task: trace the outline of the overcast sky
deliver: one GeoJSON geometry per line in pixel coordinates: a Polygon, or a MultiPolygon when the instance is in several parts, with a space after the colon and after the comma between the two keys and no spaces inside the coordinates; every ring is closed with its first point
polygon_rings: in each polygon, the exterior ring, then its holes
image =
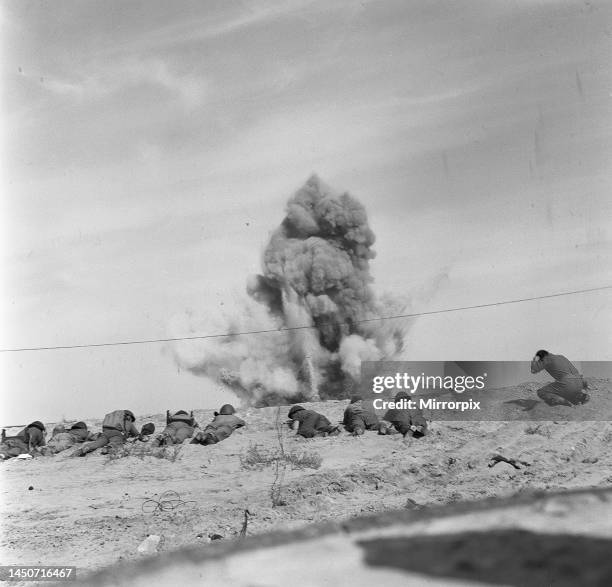
{"type": "MultiPolygon", "coordinates": [[[[172,336],[175,317],[209,311],[243,295],[248,274],[256,272],[267,238],[283,217],[285,201],[314,171],[336,190],[347,190],[365,204],[376,237],[375,288],[408,297],[413,312],[611,285],[612,52],[612,4],[604,1],[323,1],[237,2],[233,1],[2,1],[2,284],[2,348],[80,344],[172,336]]],[[[143,414],[182,408],[211,407],[228,398],[214,384],[179,370],[165,344],[1,354],[4,422],[94,416],[125,407],[143,414]]],[[[579,360],[612,359],[610,290],[602,292],[416,319],[405,342],[409,359],[529,360],[536,348],[548,348],[579,360]]]]}

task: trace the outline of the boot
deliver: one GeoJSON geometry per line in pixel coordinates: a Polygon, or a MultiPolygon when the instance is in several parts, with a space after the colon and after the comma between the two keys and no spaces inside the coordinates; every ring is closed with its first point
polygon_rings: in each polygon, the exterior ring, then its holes
{"type": "Polygon", "coordinates": [[[572,407],[573,404],[566,399],[560,396],[556,395],[549,397],[546,403],[550,406],[563,405],[567,406],[572,407]]]}
{"type": "Polygon", "coordinates": [[[203,432],[199,432],[194,435],[194,436],[190,443],[191,444],[205,444],[204,440],[207,435],[204,435],[203,432]]]}
{"type": "Polygon", "coordinates": [[[206,446],[206,445],[215,444],[216,442],[215,438],[210,434],[208,433],[206,434],[205,434],[202,440],[202,444],[206,446]]]}

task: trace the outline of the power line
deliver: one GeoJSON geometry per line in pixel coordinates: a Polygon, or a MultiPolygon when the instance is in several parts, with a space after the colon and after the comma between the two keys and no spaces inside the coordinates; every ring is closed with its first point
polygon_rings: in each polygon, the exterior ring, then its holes
{"type": "MultiPolygon", "coordinates": [[[[47,346],[1,349],[0,352],[14,352],[73,349],[147,344],[218,338],[243,335],[250,335],[291,331],[315,328],[312,324],[292,327],[284,327],[276,329],[256,330],[231,333],[221,333],[181,337],[120,341],[74,345],[47,346]]],[[[359,320],[354,323],[363,323],[424,316],[468,310],[491,307],[552,298],[612,289],[612,285],[571,291],[539,296],[529,297],[468,306],[464,306],[406,314],[380,317],[359,320]]]]}

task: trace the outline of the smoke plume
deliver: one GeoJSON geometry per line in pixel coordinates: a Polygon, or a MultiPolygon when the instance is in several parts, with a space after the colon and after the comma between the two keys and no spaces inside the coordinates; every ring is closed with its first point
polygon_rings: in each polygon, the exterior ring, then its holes
{"type": "MultiPolygon", "coordinates": [[[[261,274],[253,276],[247,282],[248,299],[238,307],[227,310],[220,322],[204,319],[205,331],[229,332],[231,336],[206,340],[200,345],[178,344],[174,351],[179,365],[198,375],[207,376],[230,388],[241,398],[251,404],[266,405],[295,401],[347,397],[358,378],[362,360],[393,359],[401,349],[404,334],[397,326],[375,319],[403,309],[393,300],[376,300],[371,287],[370,260],[376,257],[372,247],[376,239],[368,224],[366,211],[362,204],[349,194],[335,195],[317,176],[313,176],[287,202],[285,218],[273,233],[263,254],[261,274]],[[245,335],[237,333],[255,330],[273,330],[265,333],[245,335]]],[[[195,330],[192,320],[187,323],[195,330]]]]}

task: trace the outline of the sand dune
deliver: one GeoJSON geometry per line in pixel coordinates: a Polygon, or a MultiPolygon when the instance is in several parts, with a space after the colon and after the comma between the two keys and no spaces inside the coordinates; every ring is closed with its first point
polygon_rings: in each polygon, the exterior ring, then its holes
{"type": "MultiPolygon", "coordinates": [[[[612,483],[611,422],[570,422],[560,420],[570,408],[559,406],[546,412],[552,420],[541,422],[432,422],[430,435],[420,440],[404,440],[399,436],[378,436],[372,431],[359,438],[344,433],[337,437],[305,440],[284,429],[282,439],[285,453],[321,457],[321,468],[285,469],[280,494],[283,505],[272,506],[271,489],[275,476],[275,467],[245,468],[244,461],[255,444],[261,454],[277,451],[276,408],[249,409],[239,412],[249,424],[222,443],[207,447],[192,445],[152,452],[146,443],[130,444],[124,456],[92,454],[84,458],[69,458],[68,451],[54,457],[38,457],[29,461],[10,460],[2,463],[1,554],[4,564],[76,565],[81,575],[120,562],[142,558],[136,548],[150,534],[160,535],[159,553],[185,546],[207,545],[215,533],[225,541],[236,540],[243,526],[245,508],[250,512],[246,533],[249,537],[271,531],[300,529],[314,522],[340,521],[364,514],[500,497],[536,490],[558,490],[608,486],[612,483]],[[169,489],[179,494],[168,511],[147,511],[145,501],[158,498],[169,489]],[[489,469],[489,458],[495,452],[531,463],[518,470],[503,462],[489,469]]],[[[587,407],[596,410],[608,402],[612,386],[609,380],[591,381],[592,399],[587,407]]],[[[305,404],[327,415],[333,421],[341,419],[346,400],[305,404]]],[[[138,419],[138,425],[152,419],[161,430],[165,416],[160,415],[138,419]]],[[[212,419],[212,410],[194,412],[200,424],[212,419]]],[[[515,397],[522,397],[529,388],[515,389],[515,397]]],[[[280,409],[283,422],[287,407],[280,409]]]]}

